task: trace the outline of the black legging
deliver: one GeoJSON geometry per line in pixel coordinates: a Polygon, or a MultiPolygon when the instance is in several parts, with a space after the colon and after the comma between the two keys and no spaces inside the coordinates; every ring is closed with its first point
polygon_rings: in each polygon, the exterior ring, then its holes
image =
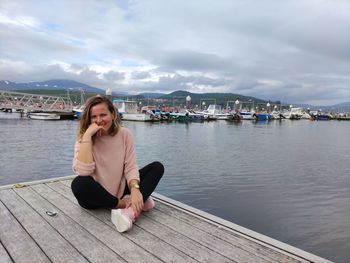
{"type": "MultiPolygon", "coordinates": [[[[116,208],[118,204],[118,198],[109,193],[103,186],[94,180],[92,176],[78,176],[72,181],[71,185],[72,191],[81,207],[88,209],[107,208],[116,208]]],[[[148,197],[152,194],[161,178],[164,172],[164,166],[159,162],[153,162],[139,170],[140,176],[140,191],[143,196],[143,201],[146,201],[148,197]]],[[[125,189],[123,196],[131,193],[130,192],[127,183],[125,189]]]]}

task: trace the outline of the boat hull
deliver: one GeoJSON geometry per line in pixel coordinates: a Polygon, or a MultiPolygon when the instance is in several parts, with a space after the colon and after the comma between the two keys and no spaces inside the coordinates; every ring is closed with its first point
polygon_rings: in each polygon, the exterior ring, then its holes
{"type": "Polygon", "coordinates": [[[315,115],[314,117],[313,115],[313,120],[322,121],[326,121],[331,120],[331,116],[327,115],[315,115]]]}
{"type": "Polygon", "coordinates": [[[260,114],[256,114],[256,121],[269,121],[273,119],[272,115],[271,114],[259,113],[260,114]]]}
{"type": "Polygon", "coordinates": [[[141,114],[134,113],[136,114],[130,113],[124,113],[122,114],[121,115],[121,119],[127,121],[141,121],[145,122],[150,121],[155,121],[156,119],[153,115],[140,113],[141,114]]]}
{"type": "Polygon", "coordinates": [[[55,113],[36,112],[35,113],[31,112],[33,113],[28,113],[28,118],[36,120],[60,120],[60,115],[59,115],[55,113]]]}

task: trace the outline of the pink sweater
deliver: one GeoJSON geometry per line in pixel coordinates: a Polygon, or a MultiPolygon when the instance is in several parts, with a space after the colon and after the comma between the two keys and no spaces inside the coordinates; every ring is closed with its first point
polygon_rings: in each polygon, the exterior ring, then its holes
{"type": "Polygon", "coordinates": [[[114,136],[106,136],[96,137],[95,143],[93,145],[93,156],[94,162],[90,164],[84,163],[78,160],[77,157],[80,147],[80,143],[76,141],[73,163],[73,170],[74,174],[82,176],[91,176],[105,188],[108,192],[117,197],[120,198],[124,192],[126,180],[128,184],[131,179],[135,179],[139,180],[139,170],[136,161],[136,154],[134,146],[133,137],[131,133],[128,129],[121,127],[117,134],[114,136]]]}

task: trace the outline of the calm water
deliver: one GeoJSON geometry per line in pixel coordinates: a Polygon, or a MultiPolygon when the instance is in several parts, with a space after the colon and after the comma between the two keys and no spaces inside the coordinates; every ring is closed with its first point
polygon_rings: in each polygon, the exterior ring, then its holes
{"type": "MultiPolygon", "coordinates": [[[[266,235],[337,262],[350,262],[350,256],[350,122],[325,122],[287,121],[255,124],[248,121],[241,124],[233,124],[222,121],[207,123],[192,123],[188,124],[174,123],[141,123],[127,122],[123,124],[132,131],[135,137],[139,165],[142,166],[154,160],[160,160],[166,167],[165,176],[159,186],[157,192],[266,235]]],[[[46,178],[71,175],[71,164],[77,121],[41,121],[18,119],[16,114],[0,113],[0,185],[46,178]]]]}

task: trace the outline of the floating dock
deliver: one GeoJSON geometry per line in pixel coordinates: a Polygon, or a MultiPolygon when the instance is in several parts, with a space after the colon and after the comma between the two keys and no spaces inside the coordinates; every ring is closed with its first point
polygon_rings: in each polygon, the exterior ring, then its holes
{"type": "Polygon", "coordinates": [[[72,193],[70,187],[73,176],[69,176],[14,185],[0,186],[0,262],[136,262],[245,262],[332,262],[255,232],[158,194],[153,195],[156,205],[152,211],[143,213],[129,232],[119,233],[111,222],[110,217],[110,210],[105,209],[93,210],[86,210],[80,207],[72,193]]]}

